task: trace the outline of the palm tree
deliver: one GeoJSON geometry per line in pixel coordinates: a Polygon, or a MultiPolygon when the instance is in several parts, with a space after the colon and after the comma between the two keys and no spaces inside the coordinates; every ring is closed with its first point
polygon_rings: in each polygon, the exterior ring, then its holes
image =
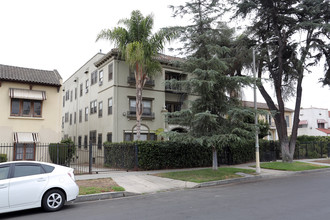
{"type": "Polygon", "coordinates": [[[152,30],[154,21],[152,14],[144,17],[140,11],[136,10],[131,12],[131,18],[119,20],[118,24],[123,24],[124,27],[116,27],[112,29],[103,29],[97,36],[96,42],[100,39],[105,39],[113,42],[118,49],[121,56],[129,65],[134,71],[136,86],[136,103],[137,135],[137,140],[140,140],[141,118],[143,113],[142,92],[145,84],[149,77],[161,71],[161,65],[155,58],[162,49],[163,51],[165,42],[169,41],[174,37],[173,33],[161,29],[158,33],[152,34],[152,30]]]}

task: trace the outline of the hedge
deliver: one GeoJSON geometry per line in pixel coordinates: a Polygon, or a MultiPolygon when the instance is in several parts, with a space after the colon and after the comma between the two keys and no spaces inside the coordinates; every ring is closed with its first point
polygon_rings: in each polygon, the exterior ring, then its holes
{"type": "Polygon", "coordinates": [[[70,140],[72,139],[64,139],[66,140],[62,140],[61,143],[53,143],[49,144],[49,148],[48,148],[50,156],[51,161],[56,164],[69,166],[67,165],[69,165],[72,158],[75,154],[76,149],[74,143],[70,140]]]}
{"type": "Polygon", "coordinates": [[[7,155],[5,154],[0,154],[0,162],[6,162],[7,160],[7,155]]]}
{"type": "MultiPolygon", "coordinates": [[[[168,141],[145,141],[141,142],[104,143],[105,164],[110,167],[115,168],[119,168],[130,169],[137,168],[145,170],[162,169],[187,168],[200,167],[207,167],[212,165],[212,150],[204,146],[200,146],[199,144],[187,144],[168,141]]],[[[255,160],[255,146],[254,141],[250,141],[245,144],[237,146],[228,146],[218,151],[218,158],[219,164],[229,164],[227,165],[238,164],[253,161],[255,160]]],[[[260,143],[261,160],[274,160],[274,158],[267,158],[267,155],[272,154],[272,150],[276,149],[275,156],[279,154],[278,147],[278,142],[262,141],[260,143]]]]}

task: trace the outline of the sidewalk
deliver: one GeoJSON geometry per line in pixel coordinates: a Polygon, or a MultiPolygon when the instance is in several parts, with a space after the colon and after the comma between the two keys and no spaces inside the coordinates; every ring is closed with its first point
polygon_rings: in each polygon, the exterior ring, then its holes
{"type": "MultiPolygon", "coordinates": [[[[209,182],[200,184],[191,182],[176,180],[154,176],[150,174],[187,170],[193,170],[191,169],[179,169],[175,170],[167,170],[145,171],[134,171],[130,172],[122,171],[113,171],[105,173],[82,175],[76,175],[76,180],[81,180],[105,178],[111,178],[119,185],[125,188],[126,192],[113,192],[89,195],[83,196],[79,196],[76,201],[77,202],[123,197],[141,194],[172,190],[194,188],[218,185],[242,182],[251,181],[264,178],[269,178],[292,175],[296,173],[300,173],[302,172],[272,170],[268,169],[261,169],[261,173],[258,175],[251,175],[241,174],[243,177],[233,179],[209,182]]],[[[245,163],[247,164],[234,165],[230,167],[249,169],[254,169],[250,167],[256,164],[254,163],[245,163]]],[[[330,164],[313,162],[316,159],[309,159],[307,160],[299,160],[299,161],[322,165],[328,165],[330,168],[330,164]]],[[[197,170],[202,168],[193,168],[197,170]]],[[[314,170],[315,172],[320,170],[314,170]]]]}

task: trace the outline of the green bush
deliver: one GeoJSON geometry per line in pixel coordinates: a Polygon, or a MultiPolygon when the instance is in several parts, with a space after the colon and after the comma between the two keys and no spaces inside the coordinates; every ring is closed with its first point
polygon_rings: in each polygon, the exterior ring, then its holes
{"type": "Polygon", "coordinates": [[[105,163],[108,167],[131,169],[137,166],[138,168],[146,170],[159,169],[186,168],[184,167],[203,167],[211,165],[212,153],[208,148],[197,145],[181,144],[176,142],[166,141],[144,141],[142,142],[134,142],[112,143],[107,142],[104,144],[105,148],[105,163]],[[135,156],[137,153],[137,162],[135,156]]]}
{"type": "Polygon", "coordinates": [[[7,155],[5,154],[0,154],[0,162],[6,162],[7,160],[7,155]]]}
{"type": "Polygon", "coordinates": [[[70,139],[65,139],[58,143],[53,143],[49,144],[49,152],[51,161],[56,164],[62,165],[66,165],[66,166],[70,165],[70,162],[72,158],[75,154],[76,149],[74,144],[72,140],[70,139]]]}
{"type": "MultiPolygon", "coordinates": [[[[212,165],[212,149],[205,146],[202,146],[197,143],[192,143],[188,144],[169,141],[142,141],[140,142],[104,143],[105,164],[110,167],[114,168],[129,169],[137,168],[145,170],[182,168],[203,167],[208,167],[212,165]]],[[[218,160],[219,164],[238,164],[253,161],[255,160],[255,144],[254,139],[243,144],[237,145],[231,145],[219,150],[218,151],[218,160]]],[[[279,143],[275,141],[260,140],[260,154],[262,160],[274,160],[279,159],[280,153],[279,143]]]]}

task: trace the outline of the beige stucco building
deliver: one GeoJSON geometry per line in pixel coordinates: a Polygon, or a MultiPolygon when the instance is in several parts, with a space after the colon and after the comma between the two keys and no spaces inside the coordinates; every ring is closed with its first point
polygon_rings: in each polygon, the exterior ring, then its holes
{"type": "MultiPolygon", "coordinates": [[[[134,76],[128,65],[122,60],[118,56],[117,50],[112,50],[106,54],[99,53],[94,56],[87,62],[68,79],[64,82],[63,89],[63,100],[62,129],[64,138],[70,138],[77,144],[79,148],[85,147],[90,141],[102,148],[102,144],[106,141],[115,142],[129,141],[135,139],[135,127],[136,123],[135,108],[136,93],[134,76]]],[[[153,76],[147,81],[143,91],[143,108],[141,140],[157,140],[157,131],[167,129],[176,129],[173,125],[167,126],[165,122],[165,117],[164,110],[172,112],[180,109],[186,107],[189,96],[185,93],[181,92],[179,88],[173,88],[165,85],[165,81],[174,78],[179,80],[188,77],[173,65],[173,61],[178,58],[163,55],[159,55],[157,58],[162,65],[162,71],[153,76]]]]}
{"type": "MultiPolygon", "coordinates": [[[[274,119],[266,103],[257,103],[257,109],[266,111],[268,113],[265,115],[261,115],[260,114],[259,119],[264,120],[269,124],[269,132],[268,136],[263,139],[272,140],[278,140],[278,136],[276,128],[274,119]]],[[[293,117],[294,110],[293,110],[289,108],[285,108],[285,110],[284,114],[287,126],[287,131],[289,137],[292,133],[293,117]]],[[[242,105],[246,107],[253,108],[254,108],[254,102],[248,101],[242,101],[242,105]]]]}
{"type": "Polygon", "coordinates": [[[0,144],[15,145],[14,151],[7,155],[9,160],[29,159],[36,160],[36,143],[45,143],[59,142],[61,139],[61,111],[62,89],[61,91],[62,78],[56,70],[52,71],[41,70],[3,65],[0,65],[0,98],[2,101],[0,108],[0,144]]]}

